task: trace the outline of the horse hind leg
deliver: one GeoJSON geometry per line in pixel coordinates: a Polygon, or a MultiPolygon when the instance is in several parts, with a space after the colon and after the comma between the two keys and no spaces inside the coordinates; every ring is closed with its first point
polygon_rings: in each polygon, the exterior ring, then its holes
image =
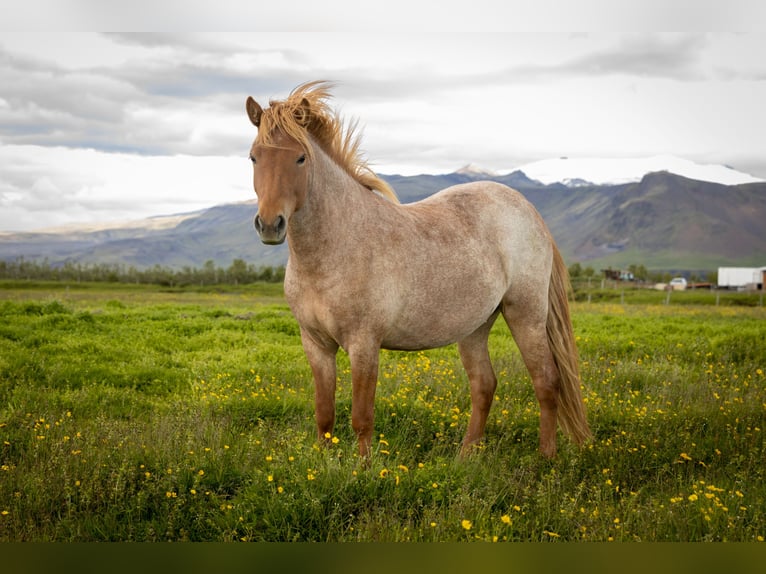
{"type": "Polygon", "coordinates": [[[542,308],[547,309],[547,306],[524,305],[515,304],[503,306],[503,314],[521,354],[526,367],[530,374],[536,397],[540,407],[540,424],[539,447],[541,452],[545,457],[552,458],[556,453],[556,442],[558,399],[560,386],[560,376],[548,340],[546,329],[546,311],[542,313],[542,308]]]}
{"type": "Polygon", "coordinates": [[[494,397],[497,384],[497,380],[491,364],[488,348],[488,335],[497,316],[496,312],[488,321],[473,333],[457,343],[462,363],[469,379],[472,407],[470,419],[461,450],[461,455],[465,456],[470,453],[472,449],[483,437],[487,419],[494,397]]]}

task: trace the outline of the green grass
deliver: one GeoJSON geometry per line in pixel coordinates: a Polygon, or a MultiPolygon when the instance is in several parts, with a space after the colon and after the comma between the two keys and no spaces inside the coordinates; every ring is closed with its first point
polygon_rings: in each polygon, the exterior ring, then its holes
{"type": "Polygon", "coordinates": [[[470,410],[467,382],[454,346],[421,353],[382,352],[376,407],[375,453],[368,469],[358,463],[350,420],[350,371],[346,355],[339,355],[338,420],[331,449],[315,445],[311,374],[303,354],[297,326],[276,286],[254,286],[228,292],[166,291],[144,287],[38,284],[32,289],[8,283],[0,284],[0,541],[123,541],[127,540],[284,541],[578,541],[639,540],[643,541],[762,540],[766,533],[766,485],[763,431],[766,402],[766,312],[761,308],[688,304],[575,303],[572,308],[594,441],[579,450],[560,435],[558,458],[548,462],[537,454],[538,410],[527,374],[506,327],[499,323],[491,334],[491,351],[500,382],[483,447],[466,461],[455,458],[470,410]]]}
{"type": "Polygon", "coordinates": [[[723,290],[712,290],[704,288],[668,292],[630,283],[622,283],[608,280],[604,289],[599,287],[601,280],[593,281],[591,286],[584,280],[579,280],[575,285],[574,297],[577,302],[634,304],[683,306],[687,305],[700,306],[721,306],[764,307],[765,299],[762,291],[755,291],[743,292],[723,290]]]}

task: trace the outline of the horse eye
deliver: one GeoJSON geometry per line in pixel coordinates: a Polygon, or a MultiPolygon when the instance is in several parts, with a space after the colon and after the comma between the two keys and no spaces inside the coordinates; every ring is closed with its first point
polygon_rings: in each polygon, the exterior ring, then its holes
{"type": "Polygon", "coordinates": [[[249,158],[252,163],[255,164],[257,163],[256,159],[254,155],[250,155],[249,158]]]}
{"type": "Polygon", "coordinates": [[[302,165],[305,163],[306,159],[306,155],[304,154],[298,158],[297,163],[298,165],[302,165]]]}

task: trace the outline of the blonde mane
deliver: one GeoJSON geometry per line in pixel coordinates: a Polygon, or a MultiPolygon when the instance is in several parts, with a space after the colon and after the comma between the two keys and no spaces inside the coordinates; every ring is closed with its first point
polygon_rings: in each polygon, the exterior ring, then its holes
{"type": "Polygon", "coordinates": [[[357,121],[345,126],[339,115],[332,110],[327,101],[332,97],[330,93],[331,84],[324,81],[312,81],[299,86],[292,91],[287,99],[279,101],[271,100],[261,116],[256,143],[269,145],[276,130],[299,142],[306,150],[307,154],[312,154],[308,138],[309,133],[330,157],[360,184],[366,188],[375,191],[394,202],[399,203],[396,194],[389,184],[374,173],[365,160],[359,148],[360,140],[356,132],[357,121]]]}

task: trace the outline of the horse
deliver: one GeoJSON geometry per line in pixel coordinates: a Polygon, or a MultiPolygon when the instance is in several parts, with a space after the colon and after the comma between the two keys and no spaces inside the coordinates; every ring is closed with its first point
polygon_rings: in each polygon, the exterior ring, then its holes
{"type": "Polygon", "coordinates": [[[257,205],[254,226],[263,244],[276,245],[288,240],[288,259],[284,280],[284,295],[299,326],[302,345],[313,375],[316,426],[319,443],[326,442],[335,425],[336,357],[340,347],[349,355],[352,386],[351,425],[356,436],[359,456],[369,460],[380,349],[416,351],[456,343],[470,384],[471,414],[460,452],[469,454],[482,439],[497,384],[488,349],[488,334],[501,313],[523,357],[540,408],[539,449],[544,457],[555,457],[557,424],[580,446],[590,435],[580,383],[577,351],[568,307],[569,281],[567,269],[551,235],[537,210],[517,191],[496,182],[482,181],[452,186],[416,203],[401,204],[392,188],[372,171],[359,149],[358,123],[345,121],[330,106],[332,83],[316,81],[297,86],[285,100],[271,100],[265,110],[250,96],[246,101],[246,114],[258,131],[250,150],[257,205]]]}

